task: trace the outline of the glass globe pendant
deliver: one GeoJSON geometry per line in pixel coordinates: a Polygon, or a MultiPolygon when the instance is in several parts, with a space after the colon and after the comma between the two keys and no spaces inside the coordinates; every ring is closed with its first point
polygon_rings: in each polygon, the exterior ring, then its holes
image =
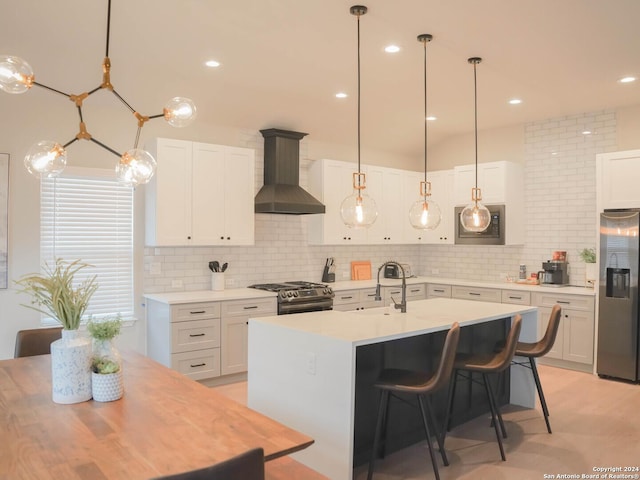
{"type": "Polygon", "coordinates": [[[343,223],[350,228],[367,228],[374,224],[378,215],[376,203],[366,192],[366,175],[361,172],[361,123],[360,100],[361,96],[360,79],[360,16],[367,13],[367,7],[359,5],[355,5],[350,8],[350,14],[357,16],[357,86],[358,90],[357,117],[357,139],[358,171],[353,174],[353,193],[344,199],[341,205],[340,212],[343,223]]]}
{"type": "Polygon", "coordinates": [[[430,182],[420,182],[421,192],[420,198],[415,202],[412,205],[409,212],[409,219],[413,228],[421,230],[431,230],[436,228],[441,222],[441,210],[437,203],[430,200],[430,189],[431,187],[430,182]]]}
{"type": "Polygon", "coordinates": [[[437,203],[431,200],[431,183],[427,181],[427,116],[427,67],[426,44],[432,40],[433,36],[429,34],[421,34],[416,39],[423,43],[424,51],[424,151],[424,181],[420,181],[420,198],[412,204],[409,213],[409,219],[413,228],[420,230],[431,230],[436,228],[441,222],[441,210],[437,203]]]}
{"type": "Polygon", "coordinates": [[[142,149],[135,148],[126,152],[121,158],[116,168],[116,172],[118,180],[125,185],[134,186],[148,183],[151,178],[154,174],[156,170],[156,161],[150,153],[142,149]]]}
{"type": "Polygon", "coordinates": [[[33,84],[34,78],[33,68],[24,60],[18,57],[3,55],[0,58],[0,90],[13,94],[20,94],[29,90],[33,84]]]}
{"type": "Polygon", "coordinates": [[[195,120],[197,113],[195,104],[192,100],[184,97],[175,97],[168,101],[163,110],[163,114],[166,121],[173,127],[183,127],[187,126],[195,120]]]}
{"type": "Polygon", "coordinates": [[[37,177],[55,177],[63,171],[67,163],[67,152],[61,145],[54,141],[41,141],[29,148],[24,160],[25,166],[29,173],[37,177]]]}
{"type": "Polygon", "coordinates": [[[483,60],[479,57],[473,57],[468,59],[469,63],[473,64],[474,68],[474,107],[475,129],[475,188],[471,188],[471,203],[466,206],[461,213],[460,220],[462,227],[466,230],[472,232],[481,232],[487,229],[491,221],[491,216],[489,211],[480,201],[482,200],[481,189],[477,187],[478,166],[478,138],[477,115],[477,83],[476,66],[483,60]]]}
{"type": "Polygon", "coordinates": [[[350,228],[368,228],[376,221],[378,213],[376,203],[365,191],[365,174],[361,173],[354,173],[354,185],[353,193],[344,199],[340,208],[340,213],[344,224],[350,228]]]}

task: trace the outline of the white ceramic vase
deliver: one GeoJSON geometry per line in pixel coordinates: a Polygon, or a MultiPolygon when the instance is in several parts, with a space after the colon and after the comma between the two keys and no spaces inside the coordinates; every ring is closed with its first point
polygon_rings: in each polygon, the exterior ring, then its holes
{"type": "Polygon", "coordinates": [[[122,370],[121,368],[118,372],[107,374],[92,373],[92,380],[93,400],[100,402],[108,402],[120,399],[123,395],[124,391],[122,370]]]}
{"type": "Polygon", "coordinates": [[[92,344],[90,339],[77,330],[70,330],[62,329],[62,339],[54,341],[51,345],[52,391],[52,398],[55,403],[70,404],[87,401],[92,398],[91,369],[92,344]]]}

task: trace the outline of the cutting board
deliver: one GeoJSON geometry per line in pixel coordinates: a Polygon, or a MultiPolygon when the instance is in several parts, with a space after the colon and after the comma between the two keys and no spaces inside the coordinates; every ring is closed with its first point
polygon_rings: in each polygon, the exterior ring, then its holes
{"type": "Polygon", "coordinates": [[[371,280],[371,261],[351,261],[351,280],[371,280]]]}

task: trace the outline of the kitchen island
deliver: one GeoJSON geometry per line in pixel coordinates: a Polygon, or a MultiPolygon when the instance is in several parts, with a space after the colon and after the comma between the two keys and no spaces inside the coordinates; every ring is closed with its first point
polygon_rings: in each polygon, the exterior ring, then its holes
{"type": "MultiPolygon", "coordinates": [[[[406,314],[380,308],[349,312],[330,311],[250,319],[249,337],[248,406],[314,438],[316,443],[305,451],[294,455],[297,460],[333,479],[352,479],[353,467],[367,457],[367,449],[375,419],[377,395],[371,385],[378,371],[385,366],[401,366],[417,368],[422,361],[430,369],[441,348],[442,338],[453,322],[459,322],[462,328],[460,348],[475,351],[479,348],[488,348],[505,336],[513,316],[520,313],[523,318],[521,340],[534,341],[537,335],[537,309],[533,307],[441,298],[410,302],[406,314]]],[[[535,388],[528,372],[515,369],[510,379],[506,377],[508,388],[505,401],[531,408],[534,406],[535,388]]],[[[468,418],[457,418],[459,423],[468,418]]],[[[420,425],[415,419],[412,424],[420,425]]]]}

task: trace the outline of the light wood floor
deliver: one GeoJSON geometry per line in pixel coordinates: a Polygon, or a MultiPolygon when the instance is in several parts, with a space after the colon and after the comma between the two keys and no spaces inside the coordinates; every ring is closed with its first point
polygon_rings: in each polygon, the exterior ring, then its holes
{"type": "MultiPolygon", "coordinates": [[[[486,417],[478,418],[455,429],[448,434],[445,445],[450,463],[450,467],[443,467],[440,459],[439,467],[442,480],[465,479],[503,479],[534,480],[544,479],[544,475],[575,474],[579,477],[594,473],[594,467],[640,467],[640,386],[616,381],[602,379],[590,374],[540,365],[539,370],[544,391],[550,411],[550,420],[553,433],[548,435],[539,405],[534,411],[507,406],[502,410],[508,434],[505,444],[507,462],[501,462],[495,434],[486,417]]],[[[375,480],[406,480],[434,478],[426,444],[424,442],[388,456],[376,464],[375,480]]],[[[215,388],[238,401],[246,403],[246,381],[215,388]]],[[[366,467],[357,467],[354,480],[366,479],[366,467]]]]}

